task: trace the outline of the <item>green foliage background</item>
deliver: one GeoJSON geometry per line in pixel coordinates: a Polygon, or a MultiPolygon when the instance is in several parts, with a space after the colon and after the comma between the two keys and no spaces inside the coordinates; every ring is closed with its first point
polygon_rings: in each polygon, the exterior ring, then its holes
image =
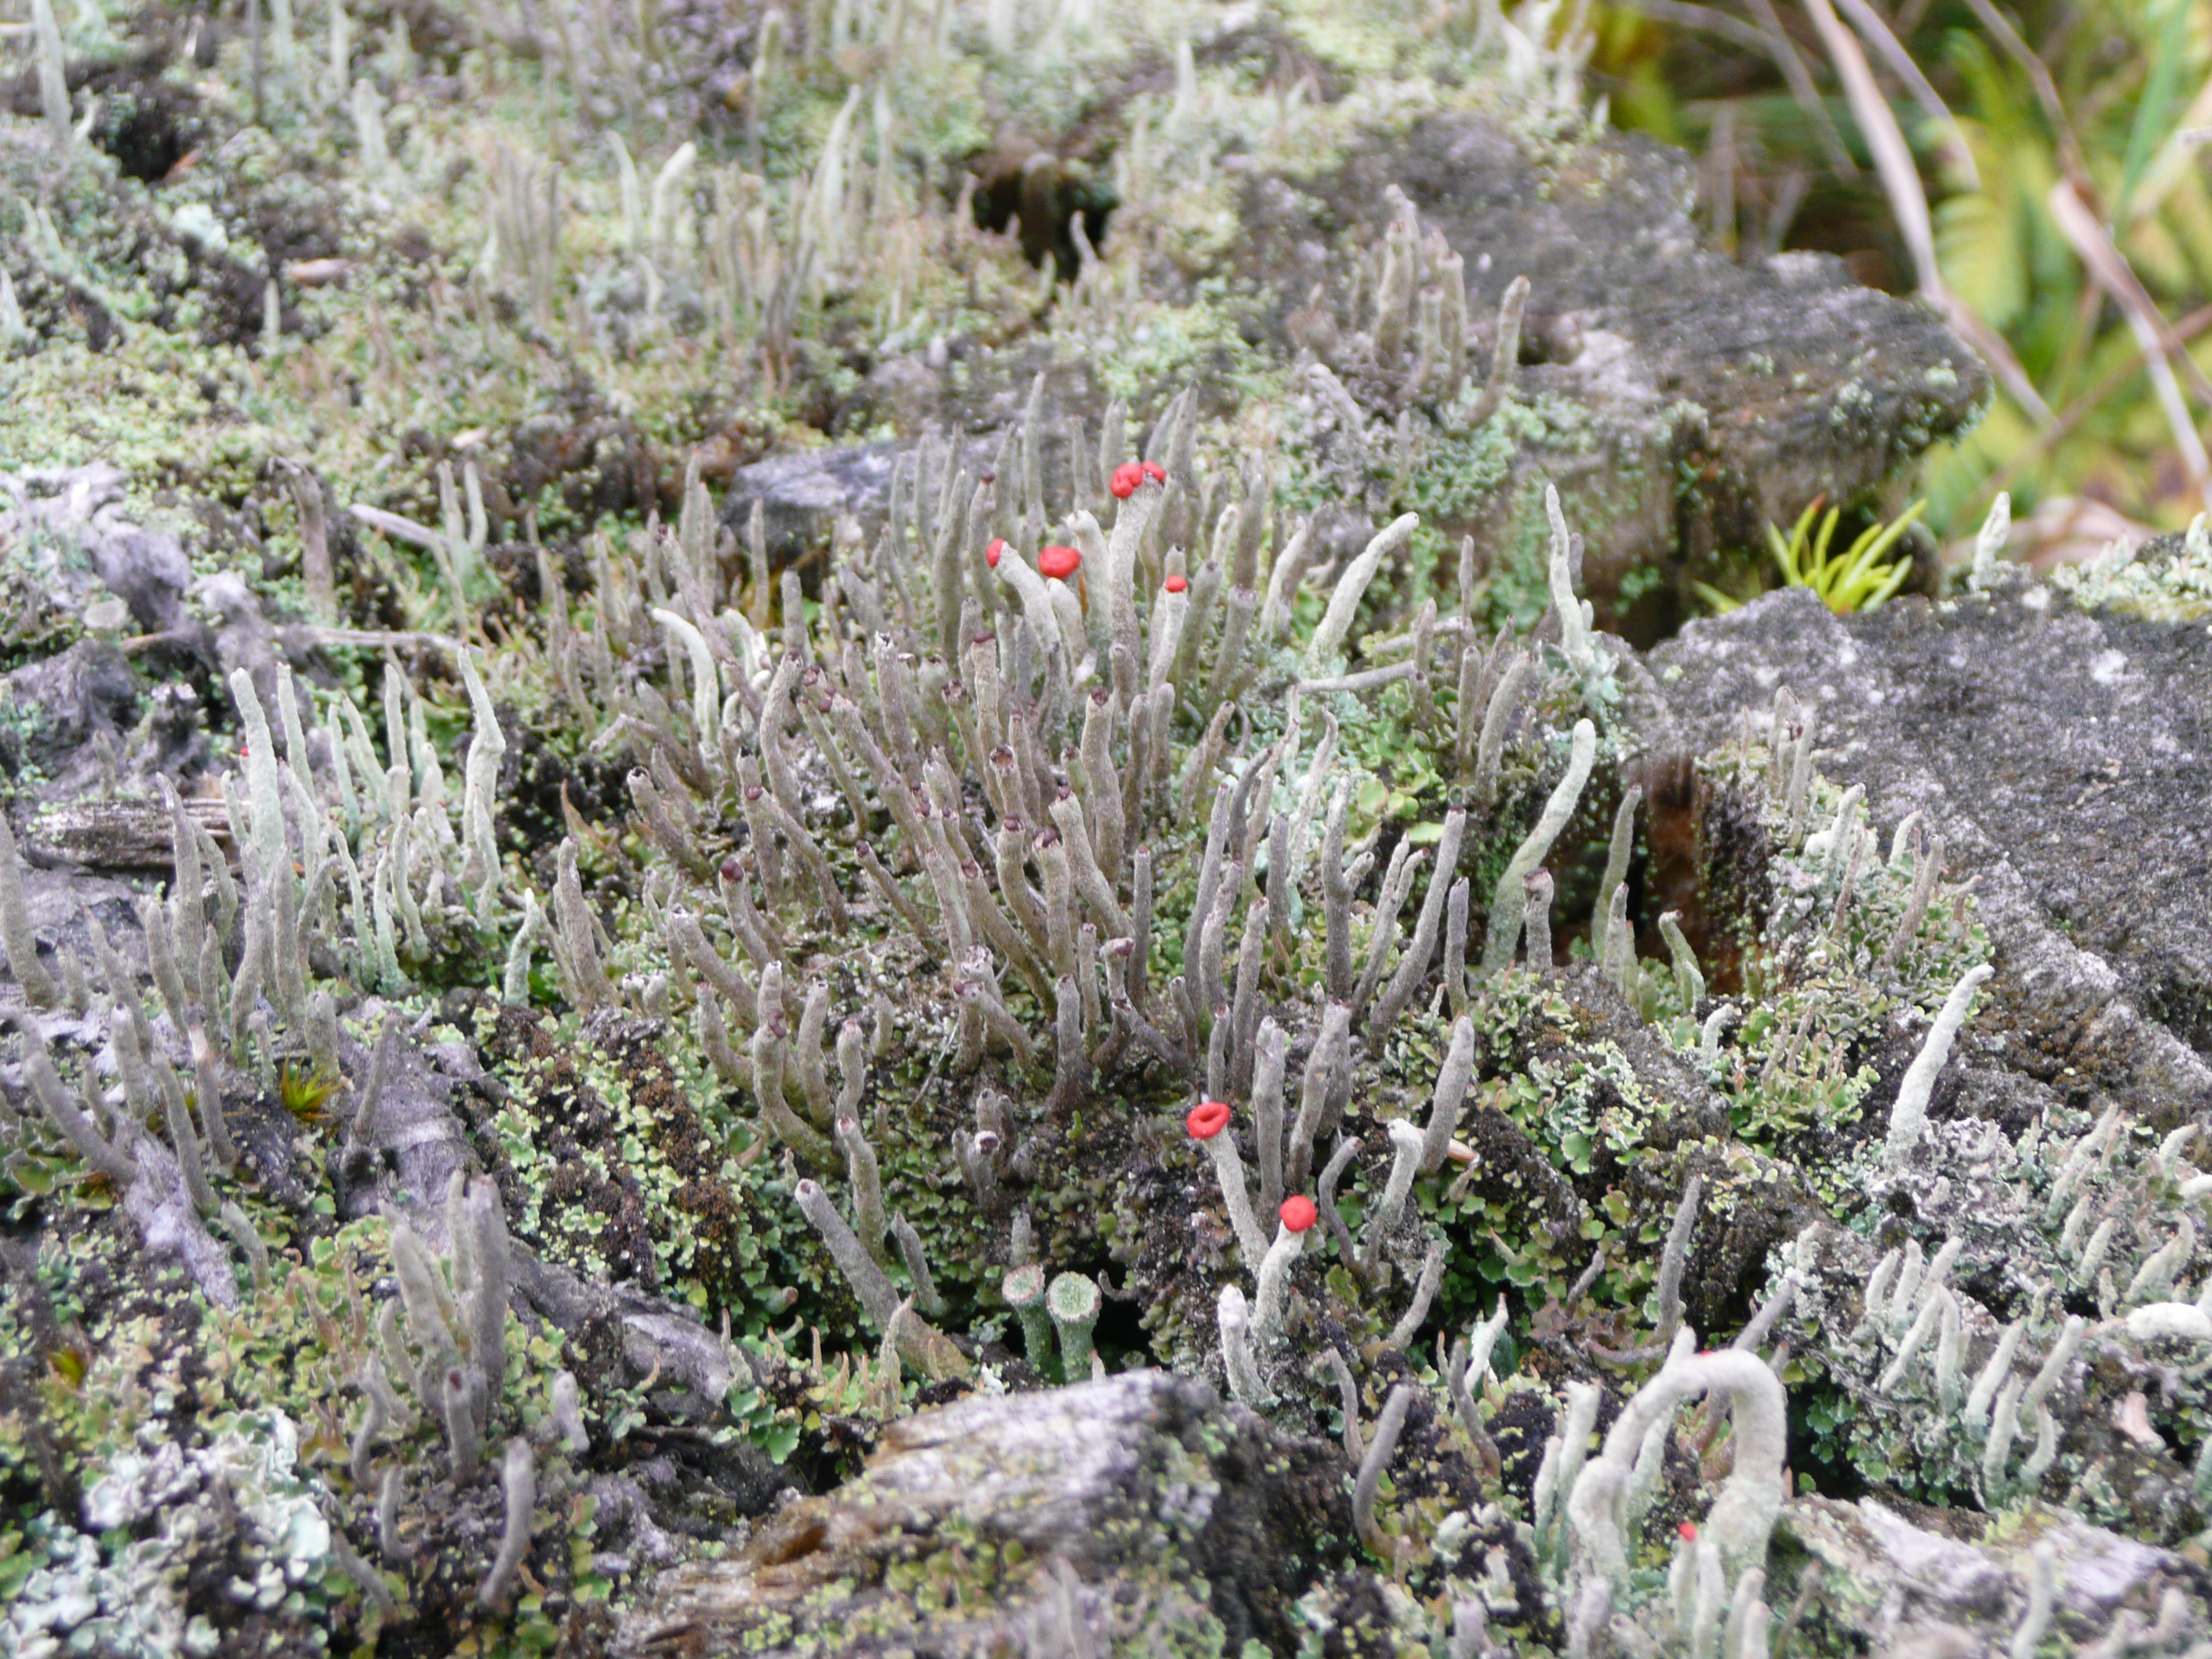
{"type": "MultiPolygon", "coordinates": [[[[2180,528],[2207,505],[2156,398],[2136,331],[2061,231],[2048,203],[2053,186],[2070,179],[2084,195],[2169,327],[2180,391],[2200,434],[2212,411],[2212,390],[2191,372],[2212,362],[2212,154],[2194,135],[2212,125],[2212,10],[2187,0],[2037,0],[1992,8],[1986,0],[1870,1],[1953,118],[1926,112],[1876,51],[1867,56],[1911,144],[1934,219],[1936,259],[1946,284],[2013,352],[2051,413],[2045,420],[2002,389],[1978,430],[1934,454],[1926,468],[1930,523],[1948,543],[1969,538],[1998,489],[2012,491],[2016,519],[2061,497],[2089,497],[2162,531],[2180,528]],[[1991,27],[1992,15],[2012,25],[2024,52],[1991,27]]],[[[1633,0],[1596,7],[1591,88],[1609,96],[1613,122],[1701,153],[1700,207],[1715,240],[1745,258],[1800,247],[1842,255],[1861,279],[1901,293],[1915,288],[1914,264],[1867,143],[1804,6],[1787,3],[1772,11],[1820,93],[1810,106],[1795,98],[1758,27],[1764,1],[1710,7],[1633,0]]]]}

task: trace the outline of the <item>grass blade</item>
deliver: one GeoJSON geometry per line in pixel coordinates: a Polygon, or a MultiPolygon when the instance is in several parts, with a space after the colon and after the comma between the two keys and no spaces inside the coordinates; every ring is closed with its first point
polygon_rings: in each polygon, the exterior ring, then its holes
{"type": "Polygon", "coordinates": [[[1903,45],[1867,0],[1838,0],[1846,16],[1859,33],[1905,85],[1927,116],[1950,129],[1949,148],[1958,161],[1970,188],[1978,191],[1982,186],[1972,153],[1956,118],[1903,45]]]}
{"type": "Polygon", "coordinates": [[[1859,171],[1832,119],[1808,68],[1780,21],[1771,0],[1748,0],[1761,34],[1794,99],[1806,116],[1832,167],[1844,178],[1856,178],[1859,171]]]}
{"type": "Polygon", "coordinates": [[[2151,63],[2148,80],[2137,103],[2124,161],[2122,179],[2112,214],[2115,224],[2127,222],[2131,200],[2153,159],[2159,137],[2170,118],[2179,76],[2186,53],[2189,0],[2168,0],[2163,30],[2151,63]]]}
{"type": "MultiPolygon", "coordinates": [[[[1885,526],[1874,526],[1864,532],[1842,562],[1845,567],[1840,585],[1847,591],[1870,578],[1879,580],[1875,574],[1882,558],[1911,524],[1917,520],[1927,507],[1925,500],[1915,502],[1907,511],[1885,526]]],[[[1909,569],[1910,559],[1904,562],[1909,569]]]]}
{"type": "MultiPolygon", "coordinates": [[[[2146,355],[2147,369],[2185,465],[2201,497],[2212,474],[2212,464],[2188,411],[2169,356],[2169,332],[2153,301],[2072,180],[2062,179],[2052,187],[2048,205],[2060,228],[2096,283],[2119,306],[2146,355]]],[[[2175,351],[2199,382],[2203,377],[2185,352],[2175,351]]],[[[2210,389],[2199,386],[2200,397],[2210,389]]]]}
{"type": "Polygon", "coordinates": [[[1894,216],[1913,259],[1921,292],[1990,365],[2008,392],[2043,424],[2053,416],[2004,339],[1950,293],[1936,261],[1931,218],[1926,196],[1906,142],[1855,37],[1840,21],[1828,0],[1804,0],[1842,82],[1855,116],[1873,154],[1894,216]]]}

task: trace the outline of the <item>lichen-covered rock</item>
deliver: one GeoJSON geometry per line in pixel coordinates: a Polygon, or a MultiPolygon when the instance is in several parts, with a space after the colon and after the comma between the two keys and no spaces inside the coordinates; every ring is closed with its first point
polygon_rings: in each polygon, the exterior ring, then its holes
{"type": "MultiPolygon", "coordinates": [[[[1516,394],[1527,414],[1490,439],[1451,431],[1448,412],[1414,465],[1415,495],[1433,526],[1454,541],[1464,530],[1495,566],[1523,564],[1543,544],[1542,482],[1556,483],[1586,544],[1583,574],[1601,623],[1636,640],[1661,636],[1695,611],[1689,580],[1728,580],[1731,550],[1760,547],[1763,525],[1791,520],[1816,495],[1846,501],[1877,494],[1914,453],[1974,420],[1989,392],[1988,372],[1932,313],[1854,284],[1837,259],[1803,252],[1734,262],[1705,246],[1690,215],[1696,191],[1689,157],[1639,138],[1607,139],[1565,149],[1530,143],[1502,124],[1464,115],[1435,115],[1350,146],[1334,169],[1301,174],[1261,173],[1245,183],[1231,267],[1263,297],[1253,307],[1267,334],[1304,343],[1328,360],[1340,335],[1370,325],[1369,317],[1316,314],[1310,295],[1343,292],[1348,266],[1383,238],[1395,185],[1464,263],[1479,347],[1488,349],[1501,297],[1516,277],[1529,281],[1516,394]]],[[[1386,405],[1401,397],[1346,368],[1356,393],[1386,405]]],[[[1381,463],[1392,441],[1381,419],[1368,442],[1381,463]]]]}
{"type": "Polygon", "coordinates": [[[1978,913],[1996,946],[2007,1063],[2081,1105],[2109,1097],[2145,1112],[2163,1133],[2212,1103],[2212,838],[2202,809],[2212,781],[2212,640],[2201,627],[2076,610],[2041,585],[2013,583],[1935,605],[1906,599],[1862,616],[1837,617],[1804,591],[1781,592],[1729,617],[1698,623],[1651,654],[1674,724],[1654,737],[1698,749],[1727,741],[1747,708],[1765,708],[1783,685],[1814,708],[1824,768],[1842,785],[1863,785],[1873,820],[1887,830],[1916,811],[1941,830],[1951,872],[1978,881],[1978,913]]]}
{"type": "Polygon", "coordinates": [[[732,1649],[759,1653],[866,1655],[916,1651],[979,1656],[1011,1650],[1098,1651],[1151,1632],[1176,1651],[1291,1650],[1297,1639],[1292,1602],[1342,1553],[1351,1528],[1344,1462],[1336,1447],[1286,1436],[1193,1380],[1145,1370],[1040,1394],[977,1396],[908,1419],[888,1430],[864,1474],[832,1494],[794,1503],[763,1528],[737,1561],[682,1568],[659,1577],[624,1620],[617,1650],[637,1656],[732,1649]]]}
{"type": "Polygon", "coordinates": [[[2046,1547],[2064,1566],[2056,1575],[2048,1635],[2074,1650],[2102,1639],[2151,1647],[2172,1641],[2185,1626],[2187,1598],[2202,1580],[2203,1565],[2106,1530],[2048,1514],[2032,1515],[1997,1536],[1983,1540],[1941,1530],[1936,1511],[1906,1514],[1869,1497],[1852,1504],[1823,1498],[1795,1501],[1784,1511],[1780,1534],[1791,1551],[1771,1579],[1777,1602],[1817,1577],[1816,1599],[1802,1635],[1825,1652],[1843,1643],[1865,1643],[1876,1651],[1934,1655],[2000,1649],[2022,1627],[2033,1603],[2033,1550],[2046,1547]]]}

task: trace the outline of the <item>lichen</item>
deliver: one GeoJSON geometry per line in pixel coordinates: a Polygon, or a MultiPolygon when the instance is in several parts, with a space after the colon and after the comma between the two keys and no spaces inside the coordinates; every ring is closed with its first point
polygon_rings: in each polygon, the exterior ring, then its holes
{"type": "Polygon", "coordinates": [[[2052,572],[2052,586],[2084,609],[2106,611],[2153,621],[2186,622],[2212,617],[2212,537],[2207,536],[2201,520],[2186,536],[2161,538],[2132,553],[2121,546],[2087,563],[2063,565],[2052,572]]]}

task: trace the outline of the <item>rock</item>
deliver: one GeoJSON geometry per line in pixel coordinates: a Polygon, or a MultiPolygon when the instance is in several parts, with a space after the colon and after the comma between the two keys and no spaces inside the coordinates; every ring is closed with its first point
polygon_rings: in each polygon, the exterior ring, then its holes
{"type": "Polygon", "coordinates": [[[1320,1557],[1352,1534],[1346,1467],[1334,1445],[1292,1438],[1218,1398],[1203,1381],[1142,1370],[1058,1390],[968,1399],[894,1424],[860,1478],[785,1510],[736,1560],[698,1564],[664,1574],[623,1621],[618,1649],[635,1656],[727,1650],[808,1652],[925,1651],[939,1654],[1105,1651],[1110,1638],[1182,1626],[1234,1654],[1249,1639],[1276,1653],[1295,1649],[1290,1605],[1322,1570],[1320,1557]]]}
{"type": "MultiPolygon", "coordinates": [[[[1486,354],[1504,290],[1518,276],[1530,280],[1516,398],[1553,413],[1514,434],[1511,459],[1469,454],[1475,483],[1431,524],[1451,539],[1470,532],[1494,561],[1527,552],[1541,520],[1540,478],[1557,482],[1587,545],[1585,588],[1605,625],[1645,641],[1691,612],[1687,580],[1720,577],[1730,551],[1763,565],[1762,525],[1792,519],[1817,495],[1843,501],[1875,493],[1927,444],[1969,423],[1989,392],[1987,370],[1932,313],[1855,284],[1838,259],[1805,252],[1736,262],[1706,246],[1690,215],[1696,192],[1692,157],[1640,137],[1612,137],[1544,158],[1493,121],[1453,113],[1367,142],[1328,174],[1251,180],[1231,263],[1269,296],[1257,325],[1266,337],[1286,341],[1315,320],[1297,315],[1317,283],[1354,293],[1349,266],[1381,246],[1394,184],[1462,258],[1477,344],[1486,354]],[[1636,570],[1657,570],[1672,603],[1637,599],[1636,570]]],[[[1329,319],[1332,331],[1369,326],[1365,315],[1329,319]]]]}
{"type": "Polygon", "coordinates": [[[0,474],[0,548],[20,544],[37,549],[41,574],[59,586],[72,605],[82,602],[93,576],[129,606],[131,617],[143,632],[160,632],[175,628],[184,620],[183,599],[191,579],[190,564],[175,537],[143,528],[124,515],[125,475],[111,463],[96,462],[86,466],[0,474]],[[65,556],[81,550],[84,563],[65,556]]]}
{"type": "MultiPolygon", "coordinates": [[[[95,960],[87,919],[98,921],[126,961],[143,963],[145,954],[131,906],[135,895],[124,883],[69,868],[42,868],[34,864],[25,871],[23,882],[27,908],[40,944],[69,948],[89,970],[95,960]]],[[[40,951],[51,972],[58,971],[46,951],[40,951]]]]}
{"type": "Polygon", "coordinates": [[[781,568],[812,547],[827,544],[842,517],[870,514],[879,517],[885,508],[896,445],[873,443],[837,447],[771,459],[738,470],[722,502],[722,521],[739,537],[741,550],[755,503],[763,509],[763,528],[773,565],[781,568]]]}
{"type": "MultiPolygon", "coordinates": [[[[454,1173],[472,1170],[476,1163],[465,1131],[452,1106],[457,1086],[439,1071],[431,1055],[404,1035],[404,1027],[392,1043],[373,1122],[365,1128],[349,1122],[343,1149],[336,1153],[338,1214],[347,1218],[374,1213],[386,1198],[396,1199],[410,1210],[440,1205],[454,1173]]],[[[342,1033],[338,1054],[348,1074],[367,1077],[374,1043],[357,1043],[342,1033]]],[[[362,1012],[361,1030],[380,1034],[395,1017],[372,1004],[362,1012]]],[[[443,1237],[441,1219],[428,1225],[430,1237],[443,1237]]]]}
{"type": "MultiPolygon", "coordinates": [[[[968,340],[949,341],[939,337],[919,349],[884,358],[839,410],[837,426],[842,431],[863,431],[887,423],[906,436],[935,427],[975,433],[994,431],[1019,420],[1038,373],[1046,375],[1045,405],[1048,422],[1080,409],[1094,416],[1107,401],[1090,359],[1058,355],[1048,340],[1025,339],[997,351],[968,340]]],[[[972,461],[987,464],[988,454],[972,461]]]]}
{"type": "Polygon", "coordinates": [[[226,570],[196,581],[191,593],[200,607],[217,618],[213,629],[214,651],[225,682],[231,672],[243,666],[253,676],[257,691],[267,709],[276,708],[274,666],[278,649],[275,632],[246,580],[237,571],[226,570]]]}
{"type": "Polygon", "coordinates": [[[83,793],[100,782],[101,765],[94,741],[105,738],[112,758],[119,763],[137,708],[140,687],[124,653],[112,642],[82,639],[58,654],[26,664],[6,676],[9,702],[32,717],[15,762],[38,769],[41,793],[58,799],[83,793]]]}
{"type": "Polygon", "coordinates": [[[1900,1654],[1956,1632],[1970,1645],[1954,1650],[1921,1646],[1917,1651],[1987,1651],[2002,1648],[2017,1629],[2027,1607],[2031,1547],[2046,1541],[2057,1555],[2052,1632],[2073,1639],[2106,1635],[2130,1622],[2139,1637],[2154,1626],[2167,1589],[2194,1586],[2202,1572],[2180,1557],[2095,1526],[2046,1511],[2035,1513],[2004,1542],[1970,1543],[1929,1530],[1869,1498],[1853,1504],[1820,1497],[1794,1500],[1785,1507],[1778,1538],[1794,1539],[1805,1553],[1777,1552],[1777,1561],[1794,1561],[1795,1571],[1778,1570],[1769,1601],[1784,1607],[1811,1562],[1820,1567],[1822,1610],[1869,1650],[1900,1654]]]}
{"type": "Polygon", "coordinates": [[[2212,640],[2202,627],[2078,611],[2043,586],[2022,584],[1937,605],[1911,599],[1863,615],[1836,617],[1805,590],[1779,592],[1727,617],[1696,623],[1650,656],[1677,729],[1651,738],[1707,750],[1734,735],[1744,709],[1767,710],[1780,684],[1816,708],[1822,770],[1841,785],[1863,784],[1872,821],[1887,834],[1908,811],[1923,811],[1942,832],[1953,878],[1978,876],[1978,913],[1995,947],[1997,971],[1987,991],[2002,1010],[2006,1066],[2053,1085],[2081,1104],[2102,1093],[2145,1111],[2163,1133],[2212,1103],[2212,842],[2203,809],[2212,787],[2212,640]]]}
{"type": "MultiPolygon", "coordinates": [[[[771,567],[778,570],[830,542],[841,526],[870,538],[886,515],[893,467],[905,446],[890,441],[836,446],[777,457],[737,470],[722,500],[720,520],[738,538],[742,559],[753,506],[760,504],[771,567]]],[[[946,426],[962,434],[960,459],[971,472],[988,469],[996,457],[999,432],[1018,425],[1033,378],[1024,359],[1011,356],[988,366],[988,384],[961,398],[905,399],[900,429],[916,435],[946,426]]],[[[1063,421],[1080,410],[1094,424],[1103,400],[1089,398],[1087,378],[1057,370],[1046,377],[1044,471],[1048,501],[1066,501],[1069,487],[1063,421]]],[[[895,380],[897,364],[915,365],[917,359],[894,359],[884,370],[895,380]]]]}

